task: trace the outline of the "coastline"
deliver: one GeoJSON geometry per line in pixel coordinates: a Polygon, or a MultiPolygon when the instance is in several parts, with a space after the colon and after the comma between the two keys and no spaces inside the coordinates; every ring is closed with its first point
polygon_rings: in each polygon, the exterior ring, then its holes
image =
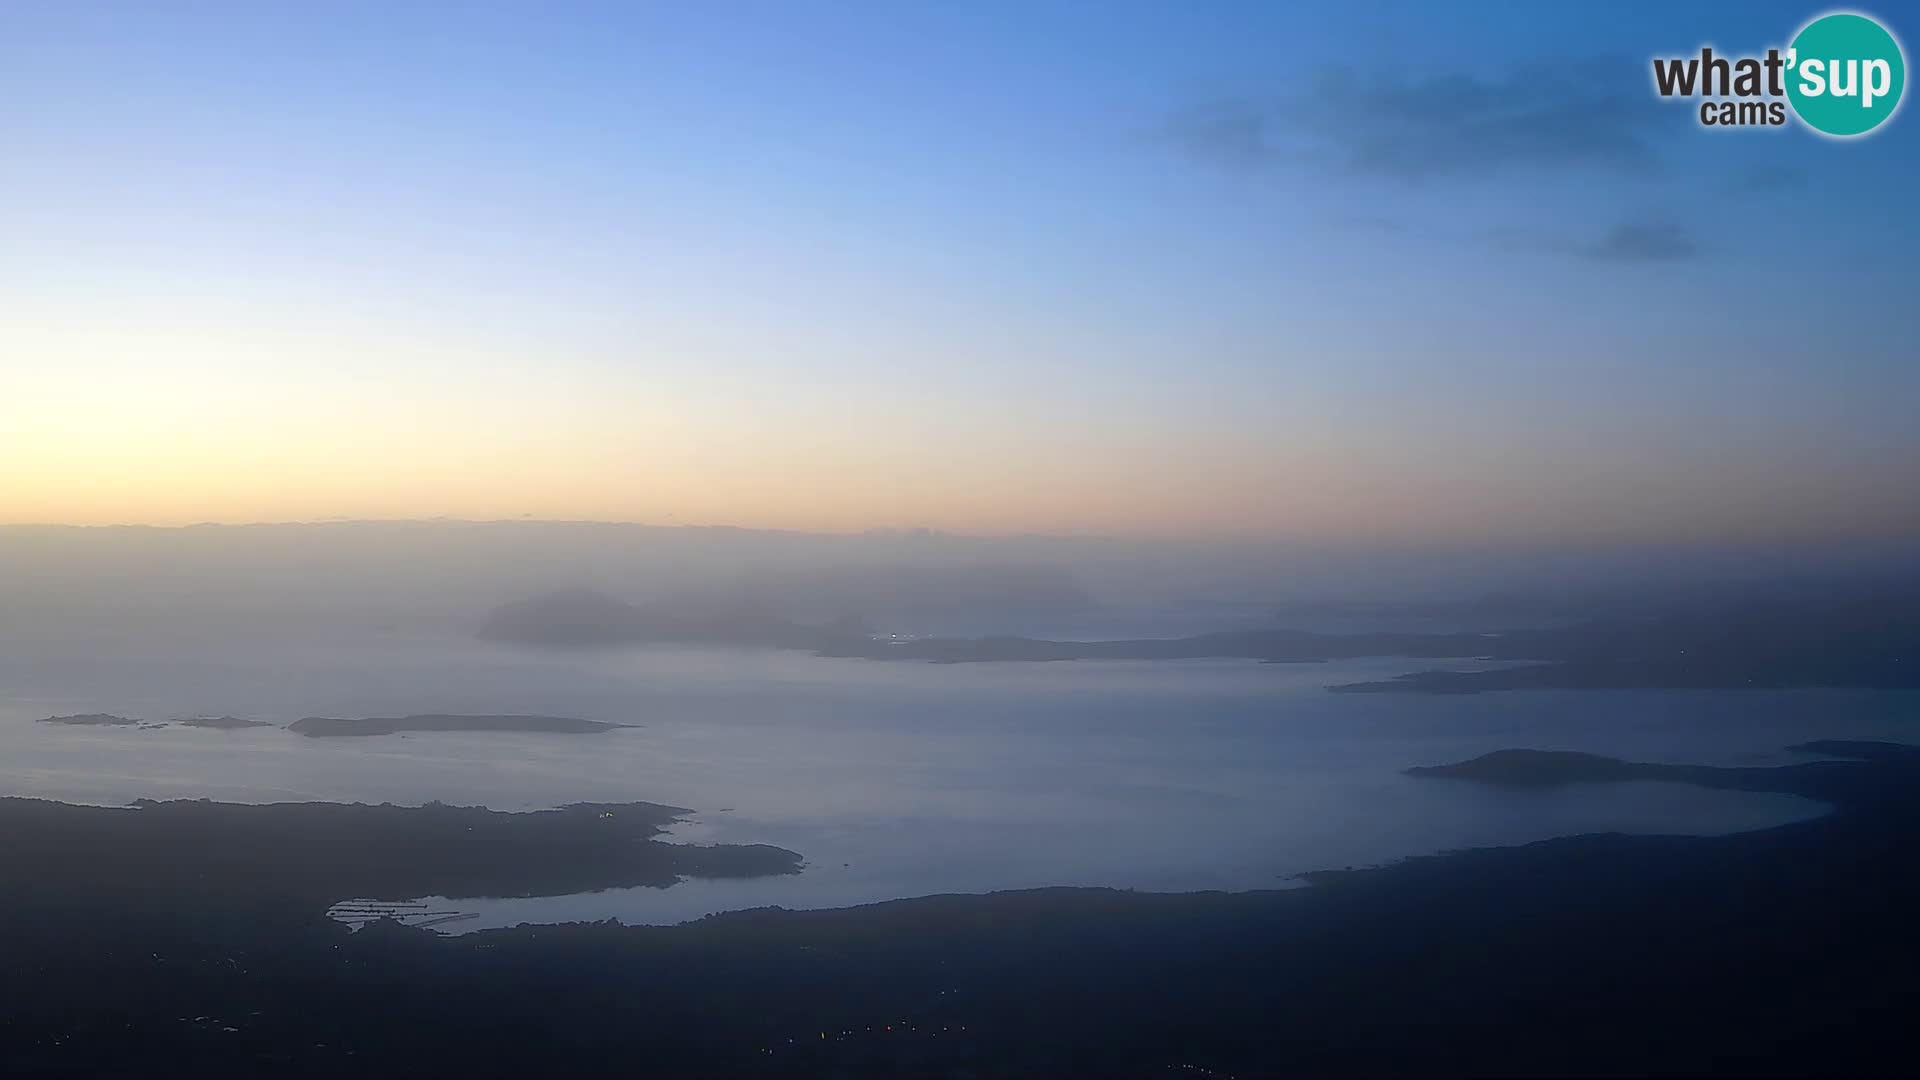
{"type": "MultiPolygon", "coordinates": [[[[344,1068],[619,1071],[622,1062],[695,1074],[877,1074],[965,1068],[983,1076],[1069,1071],[1158,1076],[1185,1063],[1232,1073],[1539,1072],[1887,1071],[1920,1048],[1907,1023],[1873,1016],[1906,996],[1920,935],[1905,916],[1920,899],[1920,752],[1899,745],[1810,744],[1850,758],[1695,774],[1711,782],[1784,788],[1830,801],[1835,812],[1793,824],[1717,837],[1590,835],[1415,858],[1369,869],[1321,872],[1307,888],[1263,892],[1154,894],[1105,889],[1054,889],[933,897],[822,911],[742,910],[673,927],[530,926],[449,937],[380,921],[353,935],[264,878],[247,897],[177,881],[198,904],[172,903],[115,867],[44,906],[16,876],[3,895],[9,951],[24,976],[2,990],[11,1035],[0,1059],[9,1069],[123,1070],[152,1053],[177,1053],[207,1074],[246,1075],[270,1052],[278,1069],[319,1075],[344,1068]],[[217,1039],[192,1017],[219,1019],[217,1039]]],[[[658,806],[627,834],[652,836],[667,808],[658,806]]]]}

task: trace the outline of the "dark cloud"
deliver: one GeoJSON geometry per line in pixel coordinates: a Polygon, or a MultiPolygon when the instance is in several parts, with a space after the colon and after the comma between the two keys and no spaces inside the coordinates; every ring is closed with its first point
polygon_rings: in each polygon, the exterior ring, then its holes
{"type": "Polygon", "coordinates": [[[1579,232],[1511,227],[1500,227],[1460,236],[1461,242],[1476,242],[1519,253],[1548,254],[1609,263],[1662,263],[1694,259],[1704,255],[1704,247],[1690,229],[1668,218],[1654,217],[1618,222],[1593,235],[1583,235],[1579,232]]]}
{"type": "Polygon", "coordinates": [[[1341,69],[1324,70],[1301,95],[1267,100],[1244,98],[1210,102],[1180,110],[1165,126],[1170,139],[1198,157],[1239,167],[1285,161],[1312,163],[1335,170],[1415,182],[1446,177],[1479,177],[1529,169],[1597,168],[1626,174],[1657,171],[1661,159],[1650,137],[1671,119],[1660,110],[1647,108],[1643,85],[1628,77],[1624,61],[1597,61],[1549,68],[1523,68],[1491,76],[1466,73],[1416,77],[1341,69]]]}
{"type": "Polygon", "coordinates": [[[1597,240],[1576,248],[1574,252],[1587,258],[1603,261],[1643,263],[1680,261],[1698,257],[1701,253],[1700,245],[1690,231],[1677,223],[1669,221],[1623,222],[1614,226],[1597,240]]]}
{"type": "MultiPolygon", "coordinates": [[[[1552,67],[1414,77],[1395,74],[1365,74],[1347,68],[1322,70],[1300,94],[1282,98],[1241,97],[1211,101],[1180,110],[1166,122],[1164,136],[1193,156],[1235,169],[1300,166],[1416,184],[1447,179],[1478,179],[1537,171],[1646,176],[1662,171],[1661,131],[1671,130],[1673,113],[1649,106],[1637,66],[1610,59],[1552,67]]],[[[1592,226],[1568,222],[1544,228],[1516,224],[1473,230],[1442,221],[1420,222],[1379,215],[1340,217],[1334,223],[1344,228],[1617,264],[1655,264],[1699,258],[1703,247],[1691,230],[1663,212],[1592,226]]],[[[1803,174],[1785,167],[1750,168],[1727,181],[1730,190],[1757,192],[1783,189],[1804,182],[1803,174]]]]}

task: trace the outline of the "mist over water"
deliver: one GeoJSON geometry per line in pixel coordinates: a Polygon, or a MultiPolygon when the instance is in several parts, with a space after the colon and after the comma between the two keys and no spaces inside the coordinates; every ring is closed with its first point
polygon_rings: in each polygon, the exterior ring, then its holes
{"type": "Polygon", "coordinates": [[[808,866],[799,877],[713,881],[558,898],[453,902],[482,916],[446,929],[590,918],[663,923],[749,906],[826,907],[929,894],[1057,885],[1102,885],[1164,891],[1284,887],[1295,874],[1462,847],[1508,844],[1592,831],[1719,833],[1779,824],[1821,812],[1805,799],[1647,783],[1518,792],[1404,777],[1399,770],[1516,746],[1584,750],[1639,760],[1746,765],[1791,760],[1782,747],[1811,737],[1900,738],[1912,719],[1912,694],[1855,692],[1526,692],[1451,698],[1326,694],[1325,684],[1392,675],[1418,664],[1394,658],[1307,666],[1215,661],[946,665],[826,659],[796,652],[659,647],[583,652],[522,651],[419,626],[373,633],[288,624],[275,633],[129,633],[124,625],[45,642],[14,629],[0,657],[0,789],[9,794],[112,805],[142,798],[474,804],[515,811],[582,802],[654,801],[694,810],[669,838],[692,843],[773,843],[802,853],[808,866]],[[359,739],[306,739],[274,726],[235,731],[69,727],[32,722],[48,715],[92,712],[161,719],[220,713],[284,725],[306,715],[365,716],[429,712],[554,714],[642,726],[600,735],[434,732],[359,739]]]}
{"type": "Polygon", "coordinates": [[[435,901],[475,916],[445,930],[575,919],[669,922],[750,906],[830,907],[941,893],[1074,884],[1168,891],[1285,888],[1302,872],[1588,832],[1723,833],[1799,820],[1823,809],[1799,797],[1640,782],[1523,790],[1406,777],[1400,771],[1514,747],[1587,751],[1640,761],[1749,765],[1788,762],[1787,745],[1817,738],[1906,739],[1916,710],[1913,691],[1525,691],[1471,695],[1329,694],[1327,685],[1390,678],[1435,662],[1387,657],[1306,665],[1214,660],[940,664],[823,658],[806,651],[664,645],[542,650],[476,638],[490,605],[574,579],[639,602],[667,596],[806,620],[856,614],[890,635],[1016,633],[1073,640],[1285,626],[1335,633],[1386,630],[1480,633],[1568,619],[1570,607],[1538,586],[1597,589],[1617,567],[1558,580],[1549,559],[1507,578],[1517,592],[1498,603],[1435,605],[1435,596],[1473,597],[1496,581],[1480,556],[1433,557],[1424,585],[1405,586],[1417,567],[1394,557],[1331,562],[1077,540],[884,535],[857,537],[537,524],[275,527],[251,530],[0,530],[0,598],[0,794],[118,806],[134,800],[441,802],[519,811],[583,802],[648,801],[689,808],[672,842],[776,844],[805,857],[799,876],[703,881],[564,897],[435,901]],[[300,718],[423,714],[546,714],[637,726],[595,735],[448,731],[308,739],[285,729],[300,718]],[[159,721],[223,714],[273,725],[236,730],[62,726],[36,720],[90,712],[159,721]]]}

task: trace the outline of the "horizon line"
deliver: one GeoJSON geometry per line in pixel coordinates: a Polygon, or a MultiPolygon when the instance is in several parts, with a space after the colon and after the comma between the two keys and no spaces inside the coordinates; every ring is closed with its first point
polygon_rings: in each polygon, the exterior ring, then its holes
{"type": "Polygon", "coordinates": [[[990,541],[1034,540],[1121,544],[1229,546],[1282,546],[1299,549],[1339,547],[1378,552],[1432,553],[1480,550],[1546,552],[1644,551],[1807,550],[1851,551],[1907,548],[1920,541],[1920,535],[1860,536],[1775,536],[1744,538],[1606,538],[1530,537],[1506,539],[1406,538],[1395,541],[1376,538],[1284,535],[1075,532],[967,532],[930,526],[873,526],[855,530],[809,529],[717,523],[664,523],[627,519],[559,518],[472,518],[445,515],[428,517],[342,517],[241,521],[207,520],[174,524],[146,522],[85,523],[52,521],[0,522],[0,531],[51,530],[186,532],[190,530],[304,528],[355,526],[559,526],[666,531],[719,531],[793,537],[842,538],[929,538],[990,541]]]}

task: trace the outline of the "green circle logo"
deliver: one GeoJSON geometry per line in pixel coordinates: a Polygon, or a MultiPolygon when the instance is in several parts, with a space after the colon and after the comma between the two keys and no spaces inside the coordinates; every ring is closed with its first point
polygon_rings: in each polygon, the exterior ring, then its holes
{"type": "Polygon", "coordinates": [[[1860,136],[1878,127],[1898,109],[1904,87],[1905,65],[1899,42],[1875,20],[1857,13],[1834,13],[1816,19],[1799,32],[1790,45],[1788,96],[1796,115],[1809,126],[1831,137],[1860,136]]]}

